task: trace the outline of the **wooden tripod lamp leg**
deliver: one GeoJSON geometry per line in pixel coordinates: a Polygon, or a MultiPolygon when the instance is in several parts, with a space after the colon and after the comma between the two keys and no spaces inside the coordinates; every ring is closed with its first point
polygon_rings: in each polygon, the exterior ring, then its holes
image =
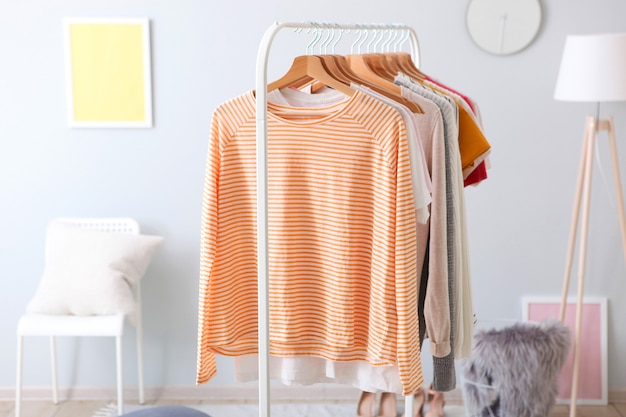
{"type": "Polygon", "coordinates": [[[573,213],[570,227],[570,231],[563,284],[562,297],[560,309],[559,319],[562,323],[565,318],[565,312],[569,289],[569,285],[574,255],[575,246],[577,235],[577,229],[579,218],[582,193],[584,181],[586,174],[586,167],[588,148],[588,136],[594,133],[590,129],[591,125],[589,120],[587,120],[585,126],[583,138],[576,190],[573,213]]]}
{"type": "Polygon", "coordinates": [[[573,353],[574,353],[571,400],[570,405],[570,417],[576,417],[576,406],[578,389],[580,362],[580,348],[582,321],[582,312],[584,293],[584,285],[589,224],[589,218],[591,194],[591,183],[593,167],[594,146],[597,132],[596,119],[588,117],[586,125],[587,139],[587,146],[585,168],[585,175],[582,194],[582,210],[581,225],[580,244],[578,264],[578,280],[576,314],[575,337],[573,353]]]}
{"type": "Polygon", "coordinates": [[[612,159],[613,170],[615,191],[616,193],[618,209],[618,215],[621,233],[622,243],[624,254],[624,258],[626,261],[626,211],[624,206],[624,202],[618,158],[616,137],[614,125],[612,116],[604,121],[608,134],[612,159]]]}
{"type": "Polygon", "coordinates": [[[578,389],[580,362],[580,348],[582,320],[582,311],[584,295],[584,284],[589,223],[589,218],[594,147],[598,132],[606,130],[608,132],[612,162],[614,182],[618,208],[618,214],[624,257],[626,261],[626,212],[622,189],[613,117],[601,121],[589,115],[586,120],[578,179],[566,261],[566,267],[560,311],[560,320],[564,322],[569,284],[573,260],[580,210],[582,204],[581,228],[578,269],[578,280],[575,329],[573,351],[574,358],[570,406],[570,417],[575,417],[578,389]]]}
{"type": "MultiPolygon", "coordinates": [[[[576,404],[578,389],[580,354],[580,345],[582,318],[582,311],[584,291],[584,284],[589,223],[589,218],[591,194],[591,184],[593,165],[594,145],[596,137],[596,119],[592,117],[586,118],[585,135],[585,160],[582,190],[582,208],[580,244],[578,264],[578,280],[576,314],[576,320],[573,351],[574,356],[570,410],[570,417],[576,417],[576,404]]],[[[562,312],[567,300],[565,299],[561,307],[562,312]]]]}

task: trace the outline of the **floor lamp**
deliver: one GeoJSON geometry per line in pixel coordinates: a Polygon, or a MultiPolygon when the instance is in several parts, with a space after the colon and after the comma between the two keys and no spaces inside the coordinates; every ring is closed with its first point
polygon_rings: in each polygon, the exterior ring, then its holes
{"type": "Polygon", "coordinates": [[[615,191],[618,207],[618,214],[625,260],[626,258],[626,215],[620,177],[615,131],[612,116],[605,119],[599,119],[599,106],[601,102],[612,101],[626,101],[626,33],[620,34],[573,35],[567,37],[561,63],[554,96],[555,100],[598,103],[597,116],[587,116],[584,130],[582,151],[567,253],[564,283],[560,311],[560,320],[564,321],[571,271],[579,221],[581,229],[579,245],[577,301],[573,352],[574,356],[570,410],[570,417],[575,417],[578,391],[582,313],[591,192],[594,146],[599,133],[607,130],[610,145],[615,191]]]}

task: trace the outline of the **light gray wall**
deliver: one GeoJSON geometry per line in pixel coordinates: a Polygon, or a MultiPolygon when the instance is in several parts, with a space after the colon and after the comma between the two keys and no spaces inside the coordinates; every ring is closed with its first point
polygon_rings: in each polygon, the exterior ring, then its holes
{"type": "MultiPolygon", "coordinates": [[[[205,151],[211,112],[221,102],[254,87],[256,51],[263,32],[274,21],[403,22],[416,28],[421,44],[423,70],[473,97],[481,106],[486,132],[493,147],[491,177],[477,188],[467,189],[467,212],[476,313],[479,319],[520,318],[522,295],[560,295],[584,116],[596,110],[593,105],[556,102],[551,98],[566,34],[626,30],[626,2],[615,0],[543,1],[544,23],[535,44],[520,54],[501,58],[484,53],[471,43],[463,23],[467,1],[351,0],[320,0],[312,7],[310,1],[93,0],[23,1],[0,1],[0,290],[0,387],[14,384],[15,325],[36,287],[43,265],[42,252],[46,222],[57,216],[132,216],[140,221],[144,233],[164,235],[167,241],[151,266],[144,281],[146,383],[151,386],[193,384],[195,368],[199,227],[205,151]],[[66,16],[145,17],[151,19],[155,128],[133,130],[69,129],[66,124],[65,93],[61,19],[66,16]]],[[[626,387],[626,333],[620,319],[626,316],[622,295],[626,293],[625,268],[615,213],[606,188],[596,170],[593,195],[587,294],[609,297],[609,328],[610,388],[626,387]]],[[[59,345],[60,369],[66,369],[77,358],[75,372],[62,371],[60,384],[113,385],[112,342],[97,340],[79,342],[65,341],[59,345]]],[[[43,340],[27,340],[25,385],[47,385],[47,345],[43,340]]],[[[287,34],[285,42],[278,40],[271,56],[270,80],[285,71],[292,57],[303,52],[304,41],[292,42],[287,34]]],[[[614,114],[619,139],[626,137],[626,104],[604,105],[602,114],[614,114]]],[[[224,359],[214,383],[233,383],[231,361],[224,359]]],[[[126,344],[128,384],[135,384],[133,343],[126,344]]],[[[611,177],[604,139],[599,146],[604,168],[611,177]]],[[[620,154],[623,163],[626,150],[622,140],[620,154]]]]}

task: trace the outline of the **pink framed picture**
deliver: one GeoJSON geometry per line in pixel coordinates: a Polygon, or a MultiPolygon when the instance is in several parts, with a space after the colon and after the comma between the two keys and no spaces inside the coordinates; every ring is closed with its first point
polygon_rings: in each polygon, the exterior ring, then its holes
{"type": "MultiPolygon", "coordinates": [[[[606,405],[608,401],[607,338],[607,298],[585,297],[583,301],[583,307],[580,350],[579,383],[577,399],[577,405],[606,405]]],[[[571,397],[573,366],[573,351],[576,309],[576,299],[570,298],[566,307],[565,323],[571,331],[572,347],[564,366],[559,381],[559,389],[557,399],[558,404],[568,404],[571,397]]],[[[559,314],[561,301],[560,297],[524,297],[522,301],[523,307],[523,320],[537,322],[550,318],[558,318],[559,314]]]]}

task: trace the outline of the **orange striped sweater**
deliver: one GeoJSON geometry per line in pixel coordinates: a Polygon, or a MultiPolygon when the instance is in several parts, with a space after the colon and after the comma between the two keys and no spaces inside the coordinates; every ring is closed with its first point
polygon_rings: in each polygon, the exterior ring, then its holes
{"type": "MultiPolygon", "coordinates": [[[[268,191],[270,303],[270,354],[281,356],[311,355],[337,361],[365,360],[374,365],[397,365],[405,394],[415,392],[423,383],[419,349],[416,282],[416,229],[406,131],[401,117],[396,111],[372,98],[358,92],[346,101],[323,108],[294,108],[268,104],[268,191]]],[[[257,319],[255,97],[250,92],[223,103],[215,110],[211,124],[202,210],[197,383],[205,383],[217,372],[215,354],[234,356],[257,353],[257,319]]]]}

